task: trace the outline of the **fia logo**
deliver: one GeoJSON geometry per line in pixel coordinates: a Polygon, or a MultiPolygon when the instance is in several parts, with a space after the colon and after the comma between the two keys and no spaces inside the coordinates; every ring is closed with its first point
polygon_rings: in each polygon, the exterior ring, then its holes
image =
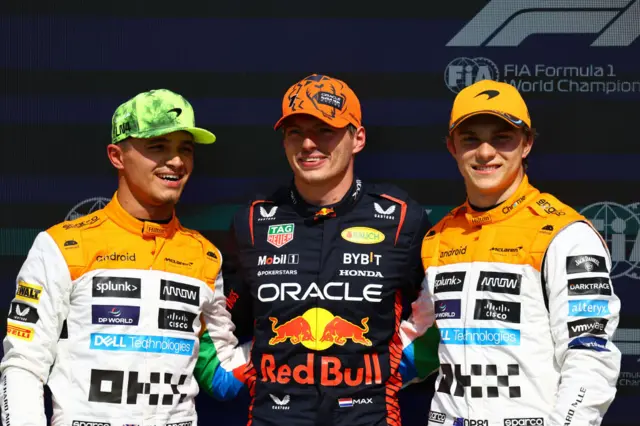
{"type": "Polygon", "coordinates": [[[377,218],[392,220],[395,220],[395,217],[393,215],[396,209],[396,206],[394,205],[389,206],[387,209],[383,209],[381,205],[379,203],[375,202],[374,203],[374,211],[375,209],[374,217],[377,218]]]}
{"type": "Polygon", "coordinates": [[[278,206],[273,206],[272,208],[268,210],[264,207],[260,206],[259,210],[261,218],[258,218],[258,221],[267,221],[274,220],[275,218],[275,214],[278,208],[278,206]]]}

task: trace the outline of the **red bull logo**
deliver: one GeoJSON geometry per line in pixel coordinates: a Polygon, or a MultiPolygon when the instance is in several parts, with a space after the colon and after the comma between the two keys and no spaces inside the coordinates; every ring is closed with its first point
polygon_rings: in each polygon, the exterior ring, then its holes
{"type": "Polygon", "coordinates": [[[332,208],[328,208],[324,207],[317,211],[314,216],[314,220],[319,220],[320,218],[335,217],[336,215],[335,210],[332,208]]]}
{"type": "MultiPolygon", "coordinates": [[[[353,323],[322,308],[312,308],[303,314],[278,325],[278,319],[273,317],[268,318],[272,324],[272,329],[275,335],[269,340],[269,345],[277,345],[288,341],[292,344],[301,344],[311,350],[320,351],[325,350],[335,344],[342,346],[348,341],[365,346],[372,346],[372,341],[364,336],[369,332],[368,317],[361,319],[361,326],[353,323]]],[[[324,386],[336,386],[344,383],[349,386],[357,386],[363,384],[382,384],[381,366],[377,353],[363,355],[363,366],[359,368],[343,368],[339,358],[332,356],[319,356],[320,368],[320,374],[319,383],[324,386]]],[[[268,354],[263,354],[261,362],[262,381],[286,384],[292,380],[300,384],[313,384],[317,383],[315,375],[314,363],[319,361],[317,355],[313,353],[308,353],[306,363],[294,367],[287,365],[276,365],[275,356],[268,354]]]]}

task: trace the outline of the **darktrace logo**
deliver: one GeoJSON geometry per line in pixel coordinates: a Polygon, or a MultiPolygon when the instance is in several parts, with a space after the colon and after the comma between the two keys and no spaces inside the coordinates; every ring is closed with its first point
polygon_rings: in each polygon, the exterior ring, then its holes
{"type": "Polygon", "coordinates": [[[450,272],[437,274],[434,281],[434,293],[456,291],[462,291],[465,278],[466,272],[462,271],[456,272],[450,272]]]}
{"type": "Polygon", "coordinates": [[[111,277],[97,276],[92,279],[93,282],[92,297],[107,297],[130,298],[141,299],[141,279],[137,278],[123,277],[111,277]]]}
{"type": "Polygon", "coordinates": [[[572,296],[583,295],[612,295],[612,287],[609,279],[604,277],[586,277],[584,278],[568,279],[568,295],[572,296]]]}
{"type": "Polygon", "coordinates": [[[602,272],[606,273],[608,271],[604,257],[601,256],[588,254],[589,255],[569,256],[566,259],[566,268],[567,274],[602,272]]]}
{"type": "Polygon", "coordinates": [[[462,255],[466,254],[467,248],[466,244],[465,247],[461,246],[458,248],[453,248],[449,250],[443,251],[440,252],[440,258],[462,255]]]}

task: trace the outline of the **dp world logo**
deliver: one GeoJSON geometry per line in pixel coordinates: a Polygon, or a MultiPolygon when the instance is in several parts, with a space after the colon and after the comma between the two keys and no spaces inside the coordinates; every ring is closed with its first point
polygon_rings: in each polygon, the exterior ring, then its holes
{"type": "Polygon", "coordinates": [[[460,57],[451,61],[447,66],[445,70],[444,77],[445,83],[450,90],[454,93],[458,93],[464,88],[479,81],[488,79],[498,81],[500,77],[499,69],[495,63],[488,58],[480,57],[472,58],[464,57],[460,57]]]}
{"type": "Polygon", "coordinates": [[[109,203],[110,199],[103,197],[94,197],[85,200],[75,205],[67,214],[64,221],[73,220],[103,208],[109,203]]]}
{"type": "Polygon", "coordinates": [[[640,280],[640,203],[636,203],[625,206],[614,202],[599,202],[585,207],[579,212],[591,221],[594,226],[601,234],[606,241],[611,253],[612,261],[611,278],[627,277],[640,280]]]}

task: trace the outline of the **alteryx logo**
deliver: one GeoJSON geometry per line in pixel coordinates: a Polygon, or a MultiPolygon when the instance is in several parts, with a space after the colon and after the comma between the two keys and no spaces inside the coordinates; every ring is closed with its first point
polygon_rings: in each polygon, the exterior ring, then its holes
{"type": "Polygon", "coordinates": [[[141,352],[156,353],[192,356],[194,348],[194,340],[157,336],[118,334],[92,333],[90,343],[90,349],[96,350],[141,352]]]}
{"type": "Polygon", "coordinates": [[[567,315],[571,316],[594,317],[600,317],[610,314],[609,307],[609,302],[605,300],[577,300],[573,301],[569,301],[568,307],[569,311],[567,315]]]}
{"type": "Polygon", "coordinates": [[[489,328],[440,328],[441,340],[442,344],[467,345],[498,346],[520,346],[520,330],[511,329],[489,328]]]}

